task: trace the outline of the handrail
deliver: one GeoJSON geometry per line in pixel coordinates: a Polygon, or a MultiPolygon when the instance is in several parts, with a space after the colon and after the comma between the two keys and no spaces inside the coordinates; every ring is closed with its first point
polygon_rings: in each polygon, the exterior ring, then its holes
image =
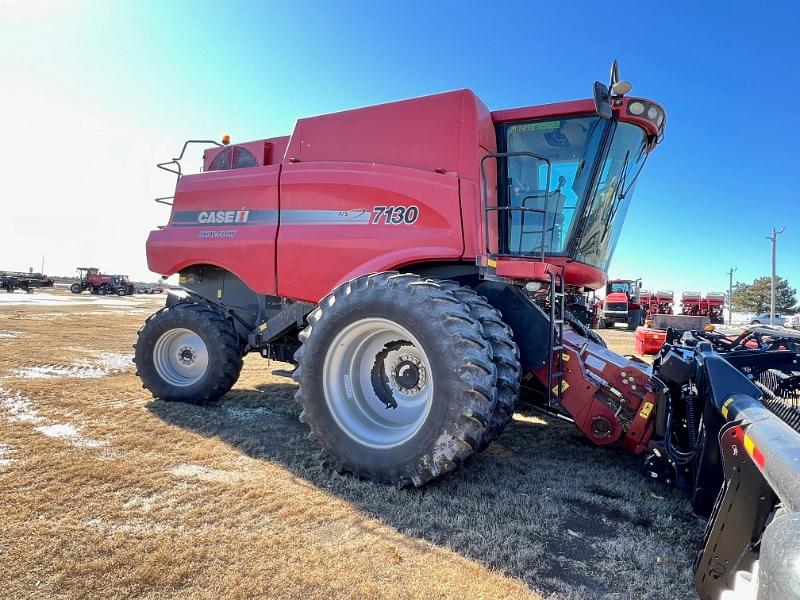
{"type": "MultiPolygon", "coordinates": [[[[535,212],[546,214],[548,212],[552,166],[551,159],[531,152],[521,151],[518,152],[488,153],[481,157],[480,165],[482,188],[482,197],[481,201],[483,213],[484,237],[485,249],[488,255],[492,255],[489,243],[489,233],[488,212],[493,211],[506,211],[507,215],[517,211],[523,215],[523,226],[526,213],[535,212]],[[485,160],[490,159],[507,159],[514,156],[527,157],[547,164],[547,173],[544,194],[544,209],[534,209],[526,207],[498,206],[491,207],[487,206],[488,198],[488,182],[485,170],[485,160]]],[[[546,218],[543,223],[541,247],[539,254],[540,260],[544,261],[545,255],[545,237],[547,233],[546,218]]],[[[526,256],[521,252],[522,242],[522,229],[521,227],[519,245],[517,254],[510,253],[507,255],[526,256]]],[[[499,229],[498,232],[498,255],[502,254],[500,248],[499,229]]]]}
{"type": "MultiPolygon", "coordinates": [[[[180,161],[182,160],[187,149],[190,144],[211,144],[221,148],[224,145],[212,140],[186,140],[179,155],[171,160],[155,164],[157,167],[172,174],[176,175],[176,186],[183,174],[180,161]],[[175,168],[171,168],[174,164],[175,168]]],[[[155,198],[155,202],[167,205],[172,207],[172,202],[166,202],[166,200],[170,200],[174,198],[173,196],[155,198]]]]}

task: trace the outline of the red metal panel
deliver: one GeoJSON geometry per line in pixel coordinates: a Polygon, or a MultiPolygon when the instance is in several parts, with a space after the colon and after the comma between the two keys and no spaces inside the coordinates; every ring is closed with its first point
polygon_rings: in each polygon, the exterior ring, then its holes
{"type": "Polygon", "coordinates": [[[212,264],[231,271],[257,292],[272,295],[276,294],[275,273],[275,244],[277,232],[278,188],[280,165],[220,171],[184,176],[178,184],[169,225],[164,229],[151,232],[147,244],[148,265],[151,271],[166,275],[175,273],[192,264],[212,264]],[[234,222],[207,222],[209,213],[234,212],[234,222]],[[248,219],[242,221],[245,212],[248,219]]]}
{"type": "Polygon", "coordinates": [[[279,295],[315,303],[340,283],[362,274],[393,269],[418,260],[457,260],[464,254],[457,177],[386,165],[331,162],[285,164],[281,181],[281,215],[277,261],[279,295]],[[375,209],[381,207],[403,207],[405,215],[413,205],[418,210],[417,217],[412,223],[398,221],[396,210],[390,219],[375,209]]]}
{"type": "Polygon", "coordinates": [[[462,96],[475,97],[469,90],[451,92],[368,107],[298,120],[287,151],[287,161],[294,162],[327,161],[360,162],[410,167],[433,172],[457,173],[458,169],[459,143],[461,127],[476,129],[474,110],[469,118],[472,122],[462,122],[462,96]]]}

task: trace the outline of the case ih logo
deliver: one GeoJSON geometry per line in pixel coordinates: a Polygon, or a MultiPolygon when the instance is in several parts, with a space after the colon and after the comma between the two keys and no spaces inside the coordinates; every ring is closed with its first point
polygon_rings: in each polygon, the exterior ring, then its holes
{"type": "Polygon", "coordinates": [[[203,224],[217,224],[247,223],[250,211],[246,210],[224,210],[220,211],[203,211],[198,214],[197,218],[197,222],[203,224]]]}

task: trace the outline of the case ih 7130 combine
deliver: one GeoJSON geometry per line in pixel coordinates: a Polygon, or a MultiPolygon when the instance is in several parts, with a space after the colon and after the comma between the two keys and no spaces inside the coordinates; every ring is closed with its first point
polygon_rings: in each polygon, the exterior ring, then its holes
{"type": "Polygon", "coordinates": [[[601,288],[641,168],[662,139],[666,114],[656,102],[624,95],[631,87],[612,72],[611,85],[595,84],[593,99],[490,112],[472,92],[464,90],[299,120],[290,136],[215,147],[204,154],[204,173],[182,176],[180,157],[159,165],[179,176],[174,198],[158,200],[172,206],[169,224],[150,233],[147,248],[150,270],[166,275],[178,273],[186,295],[174,296],[142,326],[134,352],[138,375],[155,397],[168,401],[202,403],[223,396],[237,381],[245,352],[294,362],[302,420],[343,471],[398,485],[421,485],[454,469],[501,434],[515,410],[521,386],[537,393],[546,409],[570,419],[595,445],[617,445],[643,456],[648,475],[692,488],[695,508],[708,515],[719,498],[698,565],[698,588],[704,599],[751,579],[760,550],[762,598],[779,598],[787,579],[786,547],[773,541],[798,534],[797,435],[782,418],[797,426],[795,412],[786,404],[797,390],[797,355],[787,342],[768,350],[716,353],[708,340],[667,345],[655,368],[614,354],[575,315],[587,315],[584,292],[601,288]],[[733,440],[733,455],[718,440],[733,440]]]}

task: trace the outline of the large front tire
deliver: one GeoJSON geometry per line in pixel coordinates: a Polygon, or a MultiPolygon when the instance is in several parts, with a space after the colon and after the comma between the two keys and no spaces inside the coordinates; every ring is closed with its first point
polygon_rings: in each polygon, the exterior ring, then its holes
{"type": "Polygon", "coordinates": [[[241,344],[233,326],[219,311],[209,305],[182,302],[162,309],[149,318],[139,331],[134,360],[142,383],[157,399],[197,404],[215,400],[228,392],[237,380],[243,364],[241,344]]]}
{"type": "Polygon", "coordinates": [[[492,346],[494,363],[497,370],[497,401],[486,430],[476,450],[481,452],[502,433],[513,418],[520,396],[520,388],[521,368],[519,360],[519,349],[513,338],[513,334],[509,326],[503,322],[501,314],[483,297],[470,288],[461,286],[455,281],[443,281],[442,284],[469,307],[470,314],[481,323],[485,336],[492,346]]]}
{"type": "Polygon", "coordinates": [[[493,361],[493,350],[479,320],[472,315],[468,306],[437,282],[411,274],[381,273],[359,277],[334,289],[307,318],[308,326],[299,334],[302,345],[295,355],[298,366],[293,375],[299,384],[295,399],[304,407],[300,419],[311,428],[310,438],[318,440],[342,471],[397,485],[420,485],[459,466],[481,444],[495,407],[497,371],[493,361]]]}
{"type": "Polygon", "coordinates": [[[71,293],[76,294],[80,294],[83,290],[82,285],[79,283],[73,283],[70,287],[70,289],[71,293]]]}

